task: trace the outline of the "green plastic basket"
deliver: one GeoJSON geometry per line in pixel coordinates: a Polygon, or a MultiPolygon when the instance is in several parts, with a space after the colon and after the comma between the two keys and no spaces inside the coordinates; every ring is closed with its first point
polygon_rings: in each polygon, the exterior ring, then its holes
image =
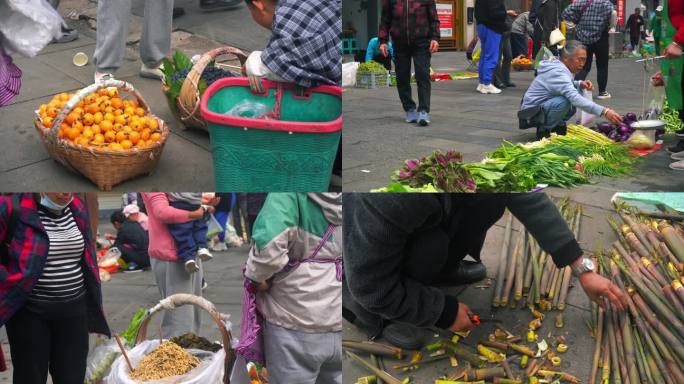
{"type": "Polygon", "coordinates": [[[216,187],[217,191],[263,192],[278,191],[293,191],[302,192],[327,191],[334,161],[341,135],[342,117],[341,88],[332,86],[323,86],[306,90],[304,95],[298,95],[296,86],[268,81],[261,81],[266,93],[257,95],[249,88],[249,80],[242,78],[225,78],[217,81],[208,88],[202,99],[201,109],[203,118],[207,120],[210,133],[216,187]],[[227,115],[224,113],[237,104],[245,101],[254,101],[265,105],[271,110],[279,110],[279,119],[258,119],[227,115]]]}

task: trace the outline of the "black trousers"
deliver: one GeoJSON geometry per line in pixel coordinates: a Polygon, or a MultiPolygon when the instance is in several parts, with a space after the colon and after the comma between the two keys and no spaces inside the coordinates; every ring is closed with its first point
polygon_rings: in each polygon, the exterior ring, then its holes
{"type": "Polygon", "coordinates": [[[585,80],[590,71],[594,55],[596,56],[597,78],[599,93],[605,92],[607,86],[608,76],[609,46],[608,32],[606,29],[602,34],[598,41],[587,46],[587,59],[584,68],[575,76],[575,80],[585,80]]]}
{"type": "Polygon", "coordinates": [[[500,45],[499,57],[496,74],[499,81],[505,86],[512,82],[510,80],[511,62],[512,58],[511,33],[507,32],[502,34],[500,45]]]}
{"type": "MultiPolygon", "coordinates": [[[[48,370],[54,384],[80,384],[84,382],[88,349],[88,334],[87,317],[85,313],[64,317],[59,315],[58,310],[52,310],[39,314],[31,311],[24,307],[6,323],[6,327],[13,367],[13,382],[24,384],[45,384],[47,380],[48,370]]],[[[85,301],[81,304],[85,307],[85,301]]]]}
{"type": "Polygon", "coordinates": [[[636,52],[640,41],[640,35],[631,35],[630,33],[630,43],[634,51],[636,52]]]}
{"type": "Polygon", "coordinates": [[[513,58],[517,57],[521,55],[527,57],[528,53],[528,49],[527,36],[522,34],[516,33],[511,33],[511,40],[512,56],[513,58]]]}
{"type": "Polygon", "coordinates": [[[404,111],[416,110],[416,103],[412,98],[412,92],[410,83],[411,77],[411,63],[413,62],[418,89],[418,98],[419,102],[417,110],[428,112],[430,111],[430,101],[431,85],[429,72],[431,55],[429,48],[430,40],[423,39],[410,44],[400,43],[394,43],[394,56],[397,80],[397,87],[399,95],[404,111]]]}

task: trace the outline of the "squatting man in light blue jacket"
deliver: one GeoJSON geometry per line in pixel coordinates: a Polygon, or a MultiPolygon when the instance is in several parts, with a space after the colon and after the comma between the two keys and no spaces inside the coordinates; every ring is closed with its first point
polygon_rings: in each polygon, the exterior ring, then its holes
{"type": "Polygon", "coordinates": [[[622,121],[622,117],[614,110],[597,104],[583,96],[579,91],[583,89],[589,91],[593,91],[593,84],[590,80],[574,81],[574,75],[581,71],[587,59],[586,47],[577,41],[568,41],[560,54],[560,58],[541,62],[536,77],[525,94],[521,106],[521,111],[541,106],[539,113],[544,115],[541,123],[537,127],[537,138],[548,137],[552,131],[564,135],[566,131],[566,123],[572,116],[577,108],[597,116],[601,116],[613,123],[617,124],[622,121]]]}

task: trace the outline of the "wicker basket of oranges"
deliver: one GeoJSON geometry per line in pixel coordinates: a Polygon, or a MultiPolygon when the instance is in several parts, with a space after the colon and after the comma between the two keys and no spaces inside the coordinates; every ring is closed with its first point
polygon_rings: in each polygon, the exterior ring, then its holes
{"type": "Polygon", "coordinates": [[[511,62],[513,68],[517,71],[528,71],[534,69],[534,62],[529,59],[528,58],[521,55],[521,56],[514,58],[511,62]]]}
{"type": "Polygon", "coordinates": [[[61,93],[57,95],[48,103],[40,106],[34,123],[50,155],[57,161],[69,169],[85,176],[98,186],[101,190],[110,190],[115,185],[129,179],[142,175],[150,174],[157,166],[165,143],[169,134],[169,128],[160,118],[152,114],[147,104],[138,91],[129,83],[112,79],[86,87],[74,94],[61,93]],[[127,94],[133,98],[125,97],[122,93],[127,94]]]}

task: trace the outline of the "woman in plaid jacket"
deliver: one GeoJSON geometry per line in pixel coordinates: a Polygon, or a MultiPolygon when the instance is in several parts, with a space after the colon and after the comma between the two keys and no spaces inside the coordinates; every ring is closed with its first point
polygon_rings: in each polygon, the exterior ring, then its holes
{"type": "Polygon", "coordinates": [[[24,193],[9,197],[0,197],[0,325],[6,325],[13,367],[13,382],[25,384],[45,384],[49,370],[55,384],[83,383],[85,374],[89,332],[111,336],[102,307],[102,296],[93,235],[90,228],[87,209],[83,201],[71,193],[46,193],[36,194],[24,193]]]}

